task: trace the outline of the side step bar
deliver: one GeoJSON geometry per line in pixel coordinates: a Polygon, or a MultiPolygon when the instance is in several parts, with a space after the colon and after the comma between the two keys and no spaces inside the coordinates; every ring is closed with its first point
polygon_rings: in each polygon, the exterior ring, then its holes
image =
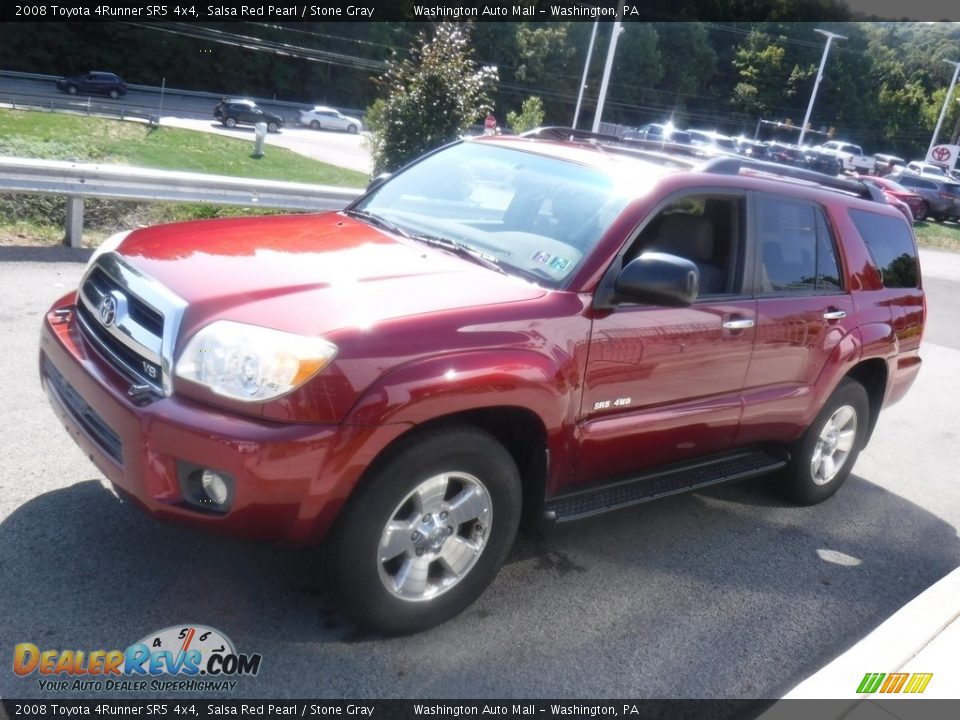
{"type": "Polygon", "coordinates": [[[544,518],[549,521],[561,522],[578,519],[672,495],[726,482],[741,480],[769,473],[785,466],[788,460],[760,451],[747,451],[722,456],[714,459],[653,472],[628,480],[599,486],[554,497],[546,502],[544,508],[544,518]]]}

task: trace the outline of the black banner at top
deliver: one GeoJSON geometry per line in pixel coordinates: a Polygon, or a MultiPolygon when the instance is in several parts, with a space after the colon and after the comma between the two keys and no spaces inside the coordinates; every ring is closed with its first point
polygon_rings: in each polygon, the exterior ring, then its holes
{"type": "Polygon", "coordinates": [[[777,0],[588,0],[478,0],[458,2],[454,0],[222,0],[215,2],[183,0],[149,2],[145,0],[2,0],[0,4],[0,22],[72,21],[89,22],[112,21],[168,22],[247,21],[304,22],[319,21],[373,22],[382,21],[585,21],[706,21],[838,21],[863,19],[960,20],[960,4],[950,0],[917,0],[907,3],[880,0],[798,0],[788,3],[777,0]]]}

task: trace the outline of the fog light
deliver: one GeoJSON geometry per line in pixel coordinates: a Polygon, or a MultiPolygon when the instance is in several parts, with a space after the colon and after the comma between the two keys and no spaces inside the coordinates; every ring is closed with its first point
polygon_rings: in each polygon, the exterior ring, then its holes
{"type": "Polygon", "coordinates": [[[203,471],[201,478],[201,485],[208,499],[214,504],[220,506],[224,505],[228,499],[229,495],[229,488],[225,479],[215,472],[208,469],[203,471]]]}

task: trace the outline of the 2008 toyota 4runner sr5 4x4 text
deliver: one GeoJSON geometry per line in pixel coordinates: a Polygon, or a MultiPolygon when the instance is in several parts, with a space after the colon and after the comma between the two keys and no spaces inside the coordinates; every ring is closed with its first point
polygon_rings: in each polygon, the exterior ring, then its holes
{"type": "Polygon", "coordinates": [[[57,301],[42,324],[41,381],[70,434],[120,492],[157,519],[286,544],[321,544],[326,587],[356,624],[385,633],[411,632],[443,622],[468,606],[492,581],[510,548],[522,517],[565,521],[724,481],[763,475],[800,504],[818,503],[838,490],[870,436],[882,407],[900,399],[917,376],[925,307],[913,231],[902,215],[864,184],[732,158],[694,159],[620,146],[611,139],[547,128],[528,136],[466,140],[433,153],[373,187],[341,213],[190,222],[117,234],[95,253],[78,289],[57,301]]]}

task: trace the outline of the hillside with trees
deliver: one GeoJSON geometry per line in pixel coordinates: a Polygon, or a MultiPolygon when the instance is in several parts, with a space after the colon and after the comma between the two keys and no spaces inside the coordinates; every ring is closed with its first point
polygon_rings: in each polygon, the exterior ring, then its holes
{"type": "MultiPolygon", "coordinates": [[[[620,38],[604,115],[606,121],[632,126],[672,118],[680,125],[753,135],[759,119],[801,123],[825,44],[816,26],[848,36],[833,44],[811,124],[862,144],[869,151],[918,156],[926,149],[953,71],[943,60],[960,60],[960,25],[945,23],[862,23],[822,20],[818,22],[626,22],[620,38]]],[[[251,95],[366,110],[381,94],[375,79],[383,76],[394,53],[403,60],[420,31],[433,32],[429,23],[204,23],[200,24],[78,23],[9,23],[0,28],[0,68],[60,75],[96,68],[115,70],[130,82],[207,91],[232,95],[251,95]]],[[[498,79],[489,92],[497,117],[502,120],[532,96],[541,98],[546,124],[570,124],[591,33],[592,22],[506,23],[481,22],[472,27],[473,60],[480,66],[496,67],[498,79]]],[[[600,23],[579,124],[590,126],[612,23],[600,23]]],[[[955,137],[960,129],[960,107],[953,101],[941,132],[943,141],[955,137]]]]}

